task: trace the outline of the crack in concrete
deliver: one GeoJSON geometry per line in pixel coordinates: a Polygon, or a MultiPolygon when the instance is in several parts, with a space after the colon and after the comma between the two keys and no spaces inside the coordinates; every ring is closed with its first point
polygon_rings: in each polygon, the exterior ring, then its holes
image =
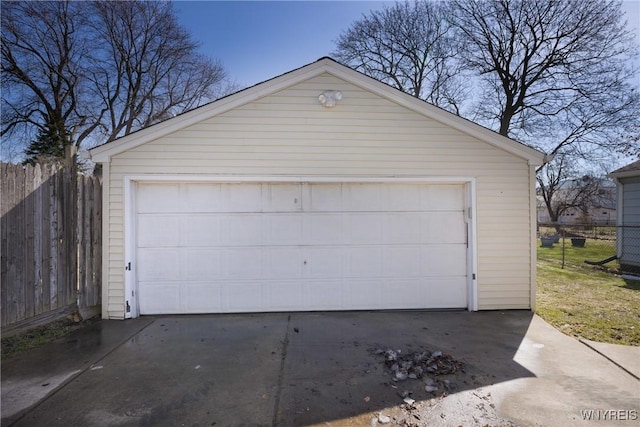
{"type": "Polygon", "coordinates": [[[287,324],[284,339],[282,343],[283,345],[280,368],[279,370],[275,400],[274,407],[274,411],[272,421],[272,426],[278,426],[278,418],[280,402],[281,395],[284,378],[284,372],[285,364],[289,342],[289,332],[291,321],[291,316],[289,313],[287,320],[287,324]]]}
{"type": "Polygon", "coordinates": [[[606,354],[602,351],[597,348],[592,344],[582,339],[579,339],[580,342],[588,348],[592,350],[606,359],[610,362],[630,375],[636,379],[640,381],[640,377],[635,374],[613,358],[606,354]]]}

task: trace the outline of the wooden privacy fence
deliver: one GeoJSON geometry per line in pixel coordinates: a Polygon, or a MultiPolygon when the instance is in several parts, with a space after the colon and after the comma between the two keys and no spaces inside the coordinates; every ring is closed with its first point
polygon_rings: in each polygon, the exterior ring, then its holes
{"type": "Polygon", "coordinates": [[[68,155],[65,164],[46,163],[26,166],[0,163],[1,183],[0,191],[1,231],[1,322],[3,336],[25,327],[53,320],[81,308],[98,306],[101,302],[101,185],[99,173],[89,176],[77,174],[75,156],[68,155]]]}

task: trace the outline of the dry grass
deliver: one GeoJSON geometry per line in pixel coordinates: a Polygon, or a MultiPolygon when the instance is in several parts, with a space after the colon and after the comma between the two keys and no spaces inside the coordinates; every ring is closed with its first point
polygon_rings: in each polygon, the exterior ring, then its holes
{"type": "Polygon", "coordinates": [[[624,280],[619,276],[590,267],[573,266],[562,269],[556,260],[544,259],[544,255],[538,259],[537,270],[538,274],[537,285],[537,306],[536,313],[548,322],[566,334],[601,342],[640,346],[640,281],[624,280]]]}
{"type": "MultiPolygon", "coordinates": [[[[580,268],[585,266],[585,260],[596,261],[600,261],[608,258],[616,254],[615,240],[603,240],[587,239],[585,247],[573,247],[570,238],[562,239],[551,248],[545,247],[538,247],[538,261],[544,260],[554,262],[561,265],[563,260],[563,250],[565,266],[576,267],[580,268]]],[[[619,265],[616,260],[605,265],[605,268],[612,270],[619,270],[619,265]]]]}
{"type": "Polygon", "coordinates": [[[1,358],[5,359],[18,356],[26,351],[65,336],[76,330],[84,327],[100,320],[100,317],[96,317],[80,322],[76,322],[66,319],[55,321],[45,325],[33,328],[23,333],[1,339],[1,358]]]}

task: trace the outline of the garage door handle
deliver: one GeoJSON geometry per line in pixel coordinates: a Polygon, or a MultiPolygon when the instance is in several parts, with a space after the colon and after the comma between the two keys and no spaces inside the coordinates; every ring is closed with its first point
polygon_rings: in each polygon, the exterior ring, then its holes
{"type": "Polygon", "coordinates": [[[131,271],[131,262],[128,262],[126,268],[125,266],[125,270],[130,271],[131,271]]]}

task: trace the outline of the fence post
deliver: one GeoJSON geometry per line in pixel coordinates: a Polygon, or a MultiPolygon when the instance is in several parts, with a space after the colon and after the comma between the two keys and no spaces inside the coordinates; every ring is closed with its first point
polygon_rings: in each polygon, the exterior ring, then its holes
{"type": "Polygon", "coordinates": [[[96,167],[91,176],[82,176],[78,178],[78,222],[77,227],[78,269],[78,299],[79,311],[82,318],[90,317],[98,313],[101,302],[101,230],[101,179],[100,168],[96,167]]]}
{"type": "Polygon", "coordinates": [[[564,269],[565,265],[565,255],[566,241],[566,237],[565,228],[561,226],[562,251],[562,263],[561,268],[564,269]]]}

